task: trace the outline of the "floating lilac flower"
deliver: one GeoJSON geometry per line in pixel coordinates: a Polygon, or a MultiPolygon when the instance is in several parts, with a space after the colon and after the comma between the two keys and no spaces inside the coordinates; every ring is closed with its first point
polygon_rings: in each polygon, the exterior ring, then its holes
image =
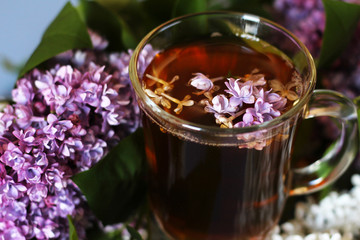
{"type": "Polygon", "coordinates": [[[296,83],[292,81],[289,82],[284,85],[281,81],[277,80],[271,80],[270,82],[270,86],[274,92],[279,92],[280,95],[292,101],[294,101],[298,99],[299,97],[295,90],[290,90],[296,87],[296,83]]]}
{"type": "Polygon", "coordinates": [[[205,109],[208,112],[210,112],[218,114],[232,113],[236,111],[236,107],[231,106],[229,100],[225,95],[221,94],[220,95],[216,95],[212,100],[211,102],[212,104],[207,103],[207,105],[205,109]]]}
{"type": "Polygon", "coordinates": [[[261,98],[265,101],[273,105],[273,109],[277,110],[281,110],[286,106],[287,102],[287,98],[282,97],[278,94],[274,92],[271,91],[273,90],[266,91],[263,89],[261,89],[257,94],[257,98],[261,98]]]}
{"type": "Polygon", "coordinates": [[[247,114],[251,114],[254,117],[261,123],[271,120],[275,117],[277,117],[281,115],[280,111],[273,109],[273,105],[269,103],[264,101],[262,98],[258,98],[255,103],[254,106],[254,108],[247,108],[246,111],[247,114]]]}
{"type": "Polygon", "coordinates": [[[243,118],[242,116],[243,121],[241,121],[235,124],[234,125],[235,128],[247,127],[250,126],[260,124],[260,122],[255,120],[253,115],[249,112],[247,111],[243,116],[243,118]]]}
{"type": "Polygon", "coordinates": [[[245,78],[245,84],[250,85],[254,87],[264,86],[267,82],[265,79],[265,75],[260,73],[258,69],[254,69],[251,74],[247,74],[245,78]]]}
{"type": "Polygon", "coordinates": [[[194,77],[189,80],[189,84],[199,90],[204,91],[208,91],[212,89],[214,85],[212,81],[208,77],[201,73],[194,73],[195,77],[194,77]]]}
{"type": "Polygon", "coordinates": [[[244,104],[242,103],[251,104],[255,102],[255,98],[253,95],[253,90],[251,84],[241,84],[240,79],[228,78],[228,82],[224,82],[227,87],[229,89],[224,91],[232,95],[230,99],[230,105],[234,107],[240,107],[244,104]]]}

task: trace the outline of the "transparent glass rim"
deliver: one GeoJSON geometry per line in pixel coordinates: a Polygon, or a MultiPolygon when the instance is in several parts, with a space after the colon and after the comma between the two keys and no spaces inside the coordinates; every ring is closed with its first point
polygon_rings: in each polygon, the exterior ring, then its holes
{"type": "Polygon", "coordinates": [[[295,116],[302,111],[306,105],[315,87],[316,79],[316,67],[312,55],[304,44],[291,32],[282,26],[268,19],[255,15],[247,13],[230,11],[207,11],[184,15],[170,20],[158,26],[148,33],[139,43],[135,49],[129,63],[129,75],[134,89],[137,96],[145,103],[139,105],[148,115],[150,110],[152,116],[150,117],[156,116],[156,120],[163,119],[159,122],[170,124],[174,128],[178,127],[180,129],[200,133],[211,133],[212,135],[225,136],[231,136],[259,131],[267,130],[280,125],[289,119],[295,116]],[[145,46],[156,34],[161,32],[172,26],[177,24],[186,19],[198,16],[200,15],[207,15],[205,16],[215,15],[227,17],[232,16],[240,18],[255,19],[270,26],[285,35],[293,41],[305,55],[307,60],[307,65],[309,69],[309,84],[304,94],[297,104],[280,116],[260,124],[239,128],[221,128],[217,126],[210,126],[187,121],[167,112],[151,100],[143,91],[137,70],[137,64],[140,53],[145,46]],[[144,104],[146,105],[146,109],[144,109],[144,104]]]}

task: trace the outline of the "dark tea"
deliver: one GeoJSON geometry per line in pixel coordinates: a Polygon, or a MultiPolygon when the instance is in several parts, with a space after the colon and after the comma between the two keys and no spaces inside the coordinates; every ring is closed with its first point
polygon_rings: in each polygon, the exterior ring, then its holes
{"type": "Polygon", "coordinates": [[[277,224],[288,196],[309,193],[322,189],[340,177],[355,157],[358,147],[357,113],[353,101],[336,92],[318,89],[314,91],[316,80],[316,69],[314,61],[306,47],[290,32],[273,22],[251,14],[231,12],[204,12],[175,18],[155,28],[142,39],[132,55],[129,66],[129,74],[142,114],[146,152],[150,167],[149,178],[149,198],[154,215],[163,230],[173,240],[260,240],[268,238],[272,228],[277,224]],[[339,140],[332,143],[335,147],[313,165],[298,169],[289,168],[296,129],[300,120],[329,115],[339,120],[341,128],[339,140]]]}
{"type": "MultiPolygon", "coordinates": [[[[169,133],[167,129],[161,128],[148,117],[143,114],[143,123],[145,134],[146,152],[150,165],[150,201],[155,214],[165,231],[176,240],[228,240],[257,238],[265,236],[277,222],[287,197],[289,181],[287,173],[290,166],[291,140],[294,129],[290,125],[282,126],[278,137],[266,138],[242,145],[237,142],[231,144],[207,143],[205,138],[200,142],[169,133]]],[[[177,45],[158,53],[147,68],[142,79],[144,89],[150,98],[166,111],[186,121],[202,125],[227,128],[245,127],[258,124],[281,115],[293,106],[301,93],[300,78],[291,62],[275,50],[261,53],[239,38],[217,37],[177,45]],[[262,98],[269,101],[265,103],[262,98]]]]}

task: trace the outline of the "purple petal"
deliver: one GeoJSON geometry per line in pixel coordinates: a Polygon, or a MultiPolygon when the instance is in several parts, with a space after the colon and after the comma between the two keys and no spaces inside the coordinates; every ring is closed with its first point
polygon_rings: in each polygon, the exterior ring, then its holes
{"type": "Polygon", "coordinates": [[[194,73],[195,77],[191,78],[189,82],[191,86],[192,86],[198,89],[199,90],[208,91],[213,88],[213,83],[208,77],[201,73],[194,73]]]}

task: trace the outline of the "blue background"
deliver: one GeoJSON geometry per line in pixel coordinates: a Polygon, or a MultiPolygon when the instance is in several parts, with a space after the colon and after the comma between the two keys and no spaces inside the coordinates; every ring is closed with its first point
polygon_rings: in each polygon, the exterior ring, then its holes
{"type": "MultiPolygon", "coordinates": [[[[63,7],[68,1],[64,0],[0,0],[0,98],[9,98],[11,95],[11,90],[15,83],[17,75],[16,74],[5,69],[3,62],[5,59],[16,65],[20,65],[24,63],[34,50],[39,43],[43,32],[63,7]]],[[[78,2],[71,1],[75,6],[78,2]]]]}

